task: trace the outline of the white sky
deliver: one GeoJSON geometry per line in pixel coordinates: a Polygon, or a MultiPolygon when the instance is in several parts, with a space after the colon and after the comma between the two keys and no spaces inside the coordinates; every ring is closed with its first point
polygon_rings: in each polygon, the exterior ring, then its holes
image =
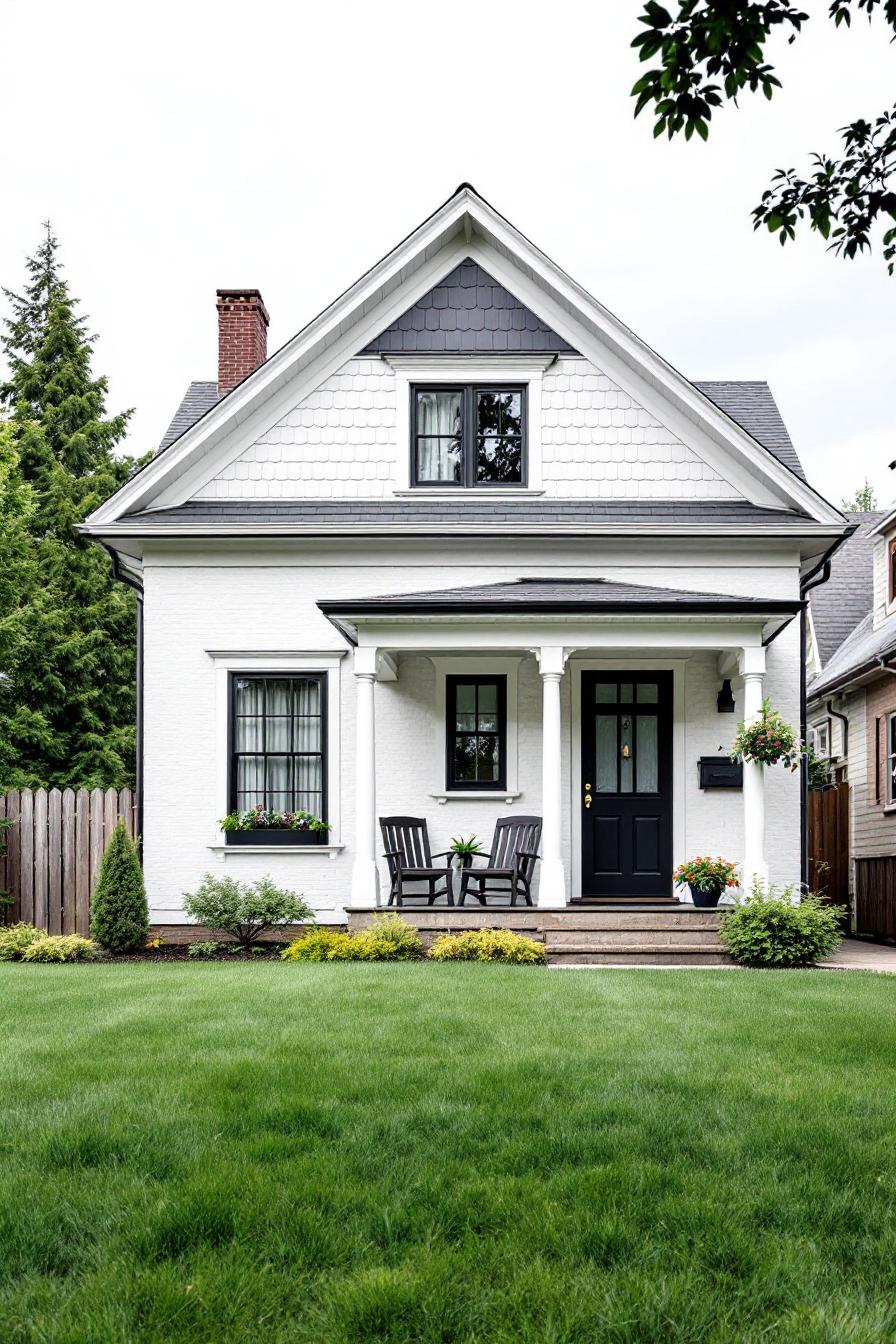
{"type": "Polygon", "coordinates": [[[0,7],[0,282],[15,289],[47,215],[60,238],[69,279],[99,335],[95,366],[110,377],[110,409],[136,406],[128,448],[137,453],[156,445],[189,380],[216,376],[216,286],[259,286],[272,317],[269,348],[274,350],[422,220],[464,179],[671,362],[692,378],[768,378],[811,480],[836,503],[869,476],[883,501],[896,495],[896,376],[896,285],[878,256],[850,264],[836,260],[814,236],[783,249],[766,233],[754,234],[749,215],[774,167],[806,164],[809,149],[836,149],[836,128],[893,103],[896,51],[880,21],[836,32],[825,16],[829,0],[807,0],[813,20],[793,48],[777,43],[773,56],[785,87],[771,103],[752,97],[715,119],[709,143],[654,142],[646,114],[635,124],[629,90],[639,70],[629,46],[641,5],[634,0],[534,3],[529,0],[454,0],[449,7],[390,0],[388,4],[161,0],[139,6],[88,0],[5,0],[0,7]]]}

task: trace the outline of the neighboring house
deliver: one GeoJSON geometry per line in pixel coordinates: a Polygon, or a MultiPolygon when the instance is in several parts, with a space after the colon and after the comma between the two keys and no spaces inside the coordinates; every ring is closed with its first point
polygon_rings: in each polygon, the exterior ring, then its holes
{"type": "Polygon", "coordinates": [[[829,581],[809,594],[807,719],[808,739],[817,755],[829,759],[832,778],[849,785],[849,876],[856,926],[860,931],[896,934],[896,510],[890,512],[848,515],[858,528],[832,560],[829,581]]]}
{"type": "Polygon", "coordinates": [[[156,458],[88,519],[86,531],[113,551],[121,574],[144,590],[143,849],[153,919],[180,921],[182,896],[209,868],[250,878],[264,873],[304,893],[326,920],[375,901],[384,879],[379,815],[426,815],[435,851],[461,832],[489,841],[496,818],[513,812],[544,817],[536,901],[558,909],[577,898],[669,898],[674,864],[697,853],[720,853],[779,883],[801,878],[800,777],[748,766],[742,788],[714,788],[739,718],[757,714],[765,696],[795,724],[801,712],[801,579],[816,572],[847,530],[844,516],[810,487],[765,382],[690,382],[580,287],[467,185],[274,355],[265,359],[267,315],[257,290],[219,291],[219,379],[191,385],[156,458]],[[231,847],[218,822],[228,811],[257,803],[310,810],[332,824],[326,845],[231,847]]]}

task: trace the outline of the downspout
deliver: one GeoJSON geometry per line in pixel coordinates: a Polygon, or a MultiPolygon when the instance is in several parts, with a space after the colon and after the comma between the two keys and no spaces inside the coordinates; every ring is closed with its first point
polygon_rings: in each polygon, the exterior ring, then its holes
{"type": "MultiPolygon", "coordinates": [[[[801,883],[804,889],[808,887],[809,873],[808,834],[808,767],[806,756],[802,752],[800,760],[800,819],[801,841],[801,883]]],[[[830,575],[832,557],[845,541],[856,530],[854,526],[834,542],[801,582],[800,587],[801,600],[813,588],[826,582],[830,575]]],[[[800,613],[800,736],[801,744],[805,745],[807,730],[806,688],[807,684],[806,642],[807,626],[807,603],[803,600],[800,613]]]]}
{"type": "Polygon", "coordinates": [[[841,754],[844,758],[848,758],[849,738],[849,718],[847,714],[833,708],[833,701],[830,697],[826,702],[826,707],[828,712],[831,716],[836,718],[841,722],[842,736],[842,750],[841,754]]]}
{"type": "Polygon", "coordinates": [[[114,579],[124,583],[135,591],[137,600],[136,655],[136,716],[135,720],[136,738],[135,783],[136,804],[135,825],[137,851],[142,856],[143,818],[144,746],[144,611],[142,586],[121,568],[117,552],[105,542],[98,540],[100,544],[110,557],[114,579]]]}

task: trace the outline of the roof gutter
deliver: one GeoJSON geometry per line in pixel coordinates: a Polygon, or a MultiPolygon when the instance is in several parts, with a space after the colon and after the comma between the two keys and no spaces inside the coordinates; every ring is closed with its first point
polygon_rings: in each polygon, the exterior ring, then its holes
{"type": "Polygon", "coordinates": [[[828,698],[826,702],[826,707],[828,712],[831,716],[836,718],[841,722],[842,738],[842,749],[840,754],[844,758],[848,758],[849,750],[849,718],[846,713],[836,710],[833,706],[833,702],[832,698],[828,698]]]}
{"type": "Polygon", "coordinates": [[[114,579],[123,583],[133,589],[137,597],[136,658],[136,700],[135,733],[136,738],[135,785],[136,804],[135,811],[136,846],[142,861],[143,811],[144,746],[144,610],[142,585],[122,568],[117,551],[97,537],[97,542],[109,555],[114,579]]]}

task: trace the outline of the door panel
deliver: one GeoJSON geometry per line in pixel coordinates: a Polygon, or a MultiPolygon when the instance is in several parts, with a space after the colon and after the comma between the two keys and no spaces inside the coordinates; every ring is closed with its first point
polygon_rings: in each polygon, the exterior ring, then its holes
{"type": "Polygon", "coordinates": [[[672,672],[582,673],[582,792],[583,896],[650,896],[671,894],[672,776],[672,672]]]}

